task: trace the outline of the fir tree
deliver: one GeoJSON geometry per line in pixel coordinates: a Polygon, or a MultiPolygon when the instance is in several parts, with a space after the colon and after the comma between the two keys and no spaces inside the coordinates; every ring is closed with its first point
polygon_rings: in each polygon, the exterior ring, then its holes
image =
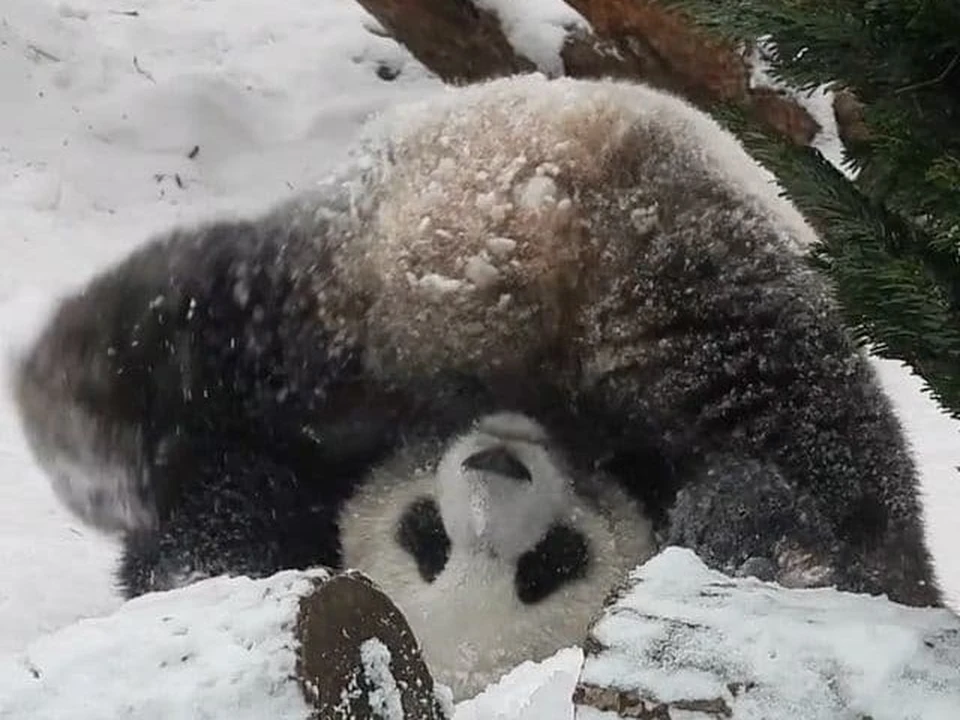
{"type": "Polygon", "coordinates": [[[833,278],[850,325],[880,355],[905,360],[953,415],[960,418],[960,2],[956,0],[835,0],[829,3],[806,0],[670,0],[708,30],[736,42],[749,44],[766,35],[776,49],[770,68],[774,77],[802,91],[826,84],[851,89],[862,103],[867,132],[856,141],[847,141],[844,162],[857,178],[852,181],[812,148],[800,148],[766,134],[733,108],[717,108],[717,115],[739,135],[751,152],[778,176],[787,194],[819,230],[822,240],[811,259],[833,278]]]}

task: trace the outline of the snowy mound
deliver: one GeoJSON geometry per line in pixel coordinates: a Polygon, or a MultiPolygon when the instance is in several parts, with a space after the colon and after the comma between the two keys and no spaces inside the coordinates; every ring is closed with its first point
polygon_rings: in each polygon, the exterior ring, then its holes
{"type": "Polygon", "coordinates": [[[320,570],[309,572],[285,571],[261,580],[222,577],[200,581],[184,588],[141,596],[104,618],[83,620],[33,642],[25,653],[0,658],[0,718],[7,720],[97,720],[126,717],[144,720],[207,718],[306,720],[313,717],[369,718],[435,720],[452,716],[457,720],[526,720],[573,717],[572,693],[584,657],[578,648],[565,649],[541,663],[525,662],[477,697],[451,708],[448,690],[432,684],[403,616],[369,581],[354,573],[332,576],[320,570]]]}
{"type": "Polygon", "coordinates": [[[257,720],[264,717],[305,720],[310,710],[295,680],[296,642],[291,629],[301,600],[313,587],[308,575],[286,571],[266,580],[254,581],[244,578],[216,578],[174,592],[146,595],[125,604],[113,615],[79,622],[33,642],[23,656],[0,659],[0,718],[46,720],[135,717],[139,720],[207,717],[257,720]]]}
{"type": "MultiPolygon", "coordinates": [[[[820,720],[852,717],[879,720],[956,720],[960,704],[960,619],[945,610],[908,608],[877,597],[860,596],[828,589],[790,590],[752,579],[734,580],[707,568],[689,549],[669,548],[630,575],[631,588],[613,603],[592,631],[577,700],[587,706],[578,717],[597,717],[595,710],[653,709],[665,705],[678,715],[652,714],[648,717],[820,720]]],[[[625,713],[625,717],[644,717],[648,715],[625,713]]]]}

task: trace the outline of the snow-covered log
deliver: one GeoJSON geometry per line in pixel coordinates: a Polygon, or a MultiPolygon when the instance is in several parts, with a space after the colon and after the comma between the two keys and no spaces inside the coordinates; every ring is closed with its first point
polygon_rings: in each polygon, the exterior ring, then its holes
{"type": "Polygon", "coordinates": [[[242,577],[208,579],[178,590],[142,596],[129,602],[109,617],[84,620],[36,641],[20,656],[0,659],[0,717],[4,720],[98,720],[126,718],[153,720],[227,719],[231,720],[404,719],[440,720],[450,715],[450,703],[439,700],[410,628],[393,603],[364,576],[351,572],[333,576],[320,570],[307,572],[286,571],[260,581],[242,577]]]}
{"type": "Polygon", "coordinates": [[[960,619],[947,610],[910,608],[879,598],[822,589],[789,589],[752,579],[733,579],[709,569],[689,550],[670,547],[631,574],[623,590],[613,598],[587,638],[584,664],[574,698],[579,720],[620,717],[695,720],[763,718],[767,720],[834,720],[840,718],[882,720],[955,720],[960,717],[960,619]]]}

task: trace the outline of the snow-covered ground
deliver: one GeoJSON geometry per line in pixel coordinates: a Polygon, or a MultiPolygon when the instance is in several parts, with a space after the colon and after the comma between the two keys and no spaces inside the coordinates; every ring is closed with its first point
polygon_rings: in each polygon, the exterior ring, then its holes
{"type": "MultiPolygon", "coordinates": [[[[377,25],[353,0],[117,0],[4,0],[0,5],[0,358],[4,382],[8,360],[38,328],[55,295],[73,287],[150,235],[175,223],[226,212],[251,214],[296,190],[306,188],[340,157],[365,116],[387,105],[419,95],[439,84],[402,47],[366,29],[377,25]]],[[[31,639],[82,617],[107,613],[120,603],[110,586],[116,548],[61,510],[26,449],[6,390],[0,398],[0,652],[21,650],[31,639]]],[[[901,411],[924,473],[930,538],[941,580],[954,602],[960,603],[960,472],[960,425],[949,421],[918,389],[918,382],[894,363],[880,363],[883,378],[901,411]]]]}

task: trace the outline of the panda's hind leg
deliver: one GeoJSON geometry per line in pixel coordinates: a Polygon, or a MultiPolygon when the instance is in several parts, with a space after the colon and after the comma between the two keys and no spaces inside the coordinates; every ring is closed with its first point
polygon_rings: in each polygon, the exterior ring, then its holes
{"type": "Polygon", "coordinates": [[[666,544],[683,546],[694,550],[708,565],[731,575],[749,575],[795,587],[809,587],[833,584],[838,578],[838,544],[830,524],[813,497],[793,485],[772,462],[718,455],[712,455],[678,492],[671,511],[666,544]]]}

